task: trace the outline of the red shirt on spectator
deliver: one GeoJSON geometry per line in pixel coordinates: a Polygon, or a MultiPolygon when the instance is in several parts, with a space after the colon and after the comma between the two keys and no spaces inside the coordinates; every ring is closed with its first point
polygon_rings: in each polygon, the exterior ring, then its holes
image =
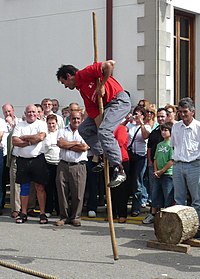
{"type": "Polygon", "coordinates": [[[114,135],[116,139],[117,140],[120,147],[122,158],[122,162],[128,161],[129,159],[127,148],[128,144],[128,138],[127,127],[123,125],[120,125],[115,129],[114,134],[114,135]]]}

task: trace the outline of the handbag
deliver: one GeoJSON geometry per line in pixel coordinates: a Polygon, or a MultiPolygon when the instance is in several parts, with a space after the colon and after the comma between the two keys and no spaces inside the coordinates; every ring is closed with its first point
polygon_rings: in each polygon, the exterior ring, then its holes
{"type": "Polygon", "coordinates": [[[138,156],[141,157],[137,154],[132,152],[132,146],[137,134],[141,127],[141,125],[136,131],[129,146],[127,148],[128,153],[129,157],[129,160],[134,161],[138,159],[138,156]]]}

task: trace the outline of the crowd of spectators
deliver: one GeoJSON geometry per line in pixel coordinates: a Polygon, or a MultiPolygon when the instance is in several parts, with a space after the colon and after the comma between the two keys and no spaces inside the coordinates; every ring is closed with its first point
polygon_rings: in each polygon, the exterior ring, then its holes
{"type": "MultiPolygon", "coordinates": [[[[97,163],[94,155],[79,133],[78,127],[86,118],[85,110],[76,103],[72,103],[61,109],[57,99],[44,98],[40,103],[27,105],[24,115],[20,118],[15,116],[13,105],[8,103],[1,106],[4,118],[0,119],[0,214],[3,214],[3,209],[5,204],[6,184],[10,184],[10,197],[11,217],[15,219],[16,223],[23,223],[27,221],[27,217],[37,202],[40,210],[39,221],[42,225],[48,223],[48,219],[53,214],[61,217],[55,224],[61,226],[69,223],[75,226],[81,226],[80,216],[85,203],[89,217],[96,217],[98,210],[98,205],[104,203],[104,178],[103,172],[93,172],[97,163]]],[[[193,101],[189,98],[183,98],[177,106],[168,104],[164,107],[159,108],[145,100],[140,100],[132,110],[127,112],[127,116],[114,132],[114,136],[117,140],[121,151],[123,165],[127,179],[118,187],[111,189],[113,216],[118,219],[118,223],[125,223],[129,214],[134,217],[141,213],[141,209],[150,206],[150,212],[143,221],[143,225],[153,223],[155,215],[161,208],[171,206],[175,204],[189,204],[195,208],[200,219],[200,170],[200,123],[194,117],[195,110],[193,101]],[[128,203],[132,203],[128,212],[128,203]]],[[[113,170],[109,168],[111,176],[113,170]]]]}

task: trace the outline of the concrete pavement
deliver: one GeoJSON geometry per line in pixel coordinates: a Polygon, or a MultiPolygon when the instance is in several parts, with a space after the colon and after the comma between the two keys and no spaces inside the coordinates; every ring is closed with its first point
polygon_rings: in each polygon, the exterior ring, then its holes
{"type": "MultiPolygon", "coordinates": [[[[190,255],[186,254],[151,249],[146,247],[146,241],[155,239],[153,225],[141,225],[141,218],[130,218],[128,224],[121,224],[115,223],[115,228],[119,257],[118,261],[113,260],[111,243],[108,226],[108,223],[99,219],[91,219],[83,218],[81,227],[74,227],[70,225],[66,225],[63,227],[56,227],[53,225],[57,218],[51,217],[48,225],[40,225],[37,218],[29,218],[28,222],[24,224],[15,224],[14,220],[9,217],[10,209],[6,209],[3,216],[0,216],[0,237],[1,235],[0,261],[4,261],[47,274],[56,276],[61,279],[74,279],[78,278],[82,279],[91,279],[114,278],[118,279],[125,278],[167,279],[171,278],[176,279],[187,279],[192,278],[196,279],[200,277],[200,248],[192,248],[192,252],[190,255]]],[[[26,274],[0,266],[0,279],[21,279],[36,278],[35,276],[26,274]]]]}

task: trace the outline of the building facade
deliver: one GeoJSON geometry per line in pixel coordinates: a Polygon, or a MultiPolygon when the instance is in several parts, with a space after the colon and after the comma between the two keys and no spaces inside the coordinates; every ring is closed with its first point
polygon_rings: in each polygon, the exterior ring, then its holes
{"type": "MultiPolygon", "coordinates": [[[[179,99],[185,96],[191,96],[198,105],[200,100],[200,81],[199,77],[200,57],[199,53],[200,37],[200,4],[194,0],[113,0],[77,0],[73,1],[67,0],[30,0],[4,1],[0,0],[0,58],[1,64],[0,78],[1,104],[9,102],[13,104],[17,115],[21,115],[26,105],[30,103],[39,103],[44,97],[57,98],[63,108],[72,102],[77,102],[82,106],[83,102],[78,93],[66,90],[57,82],[55,74],[60,64],[72,64],[81,69],[94,61],[92,12],[96,13],[98,36],[98,60],[112,59],[116,60],[114,75],[131,95],[132,105],[136,104],[138,100],[144,98],[159,106],[169,103],[177,103],[179,99]]],[[[197,116],[200,116],[200,110],[197,105],[197,116]]]]}

